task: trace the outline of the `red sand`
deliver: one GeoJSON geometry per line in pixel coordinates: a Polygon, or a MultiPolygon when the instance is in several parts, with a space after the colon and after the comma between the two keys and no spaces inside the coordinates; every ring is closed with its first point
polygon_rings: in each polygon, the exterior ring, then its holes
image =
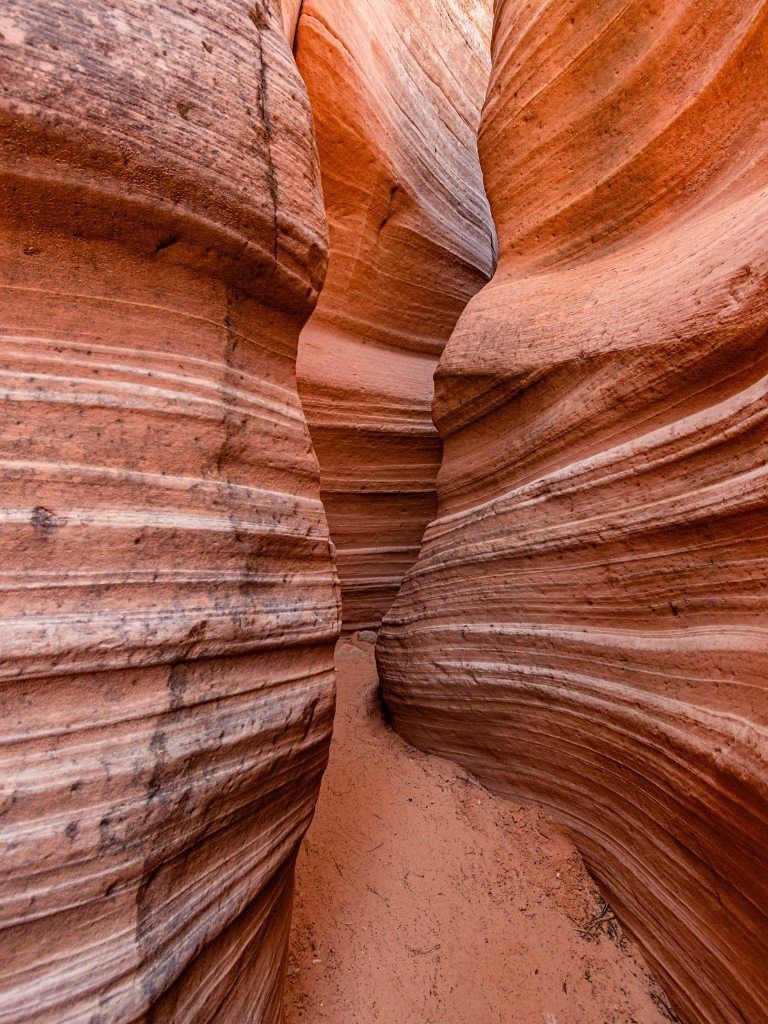
{"type": "Polygon", "coordinates": [[[315,820],[299,854],[286,995],[286,1023],[379,1024],[659,1024],[668,1019],[663,995],[653,983],[636,949],[622,936],[568,838],[538,810],[503,802],[481,788],[458,767],[408,746],[383,723],[376,697],[377,679],[372,645],[352,638],[337,645],[338,705],[331,755],[315,820]]]}

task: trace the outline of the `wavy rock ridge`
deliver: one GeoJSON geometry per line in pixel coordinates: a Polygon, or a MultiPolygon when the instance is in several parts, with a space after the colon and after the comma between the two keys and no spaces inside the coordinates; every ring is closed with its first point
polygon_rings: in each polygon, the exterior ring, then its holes
{"type": "Polygon", "coordinates": [[[768,875],[768,780],[765,559],[768,265],[768,9],[756,0],[649,3],[499,0],[496,9],[491,85],[481,128],[480,155],[499,238],[500,264],[492,283],[471,301],[446,349],[437,374],[434,414],[445,450],[438,482],[439,512],[382,631],[378,654],[386,697],[398,730],[416,745],[462,762],[495,790],[542,804],[568,826],[617,911],[642,943],[683,1018],[698,1024],[754,1024],[768,1013],[768,875]]]}
{"type": "Polygon", "coordinates": [[[312,309],[325,269],[327,242],[308,102],[290,52],[277,5],[215,0],[200,6],[22,0],[0,18],[5,82],[2,223],[2,421],[0,463],[2,684],[0,745],[2,836],[0,1022],[278,1022],[295,852],[311,815],[327,753],[333,709],[333,643],[339,630],[339,599],[314,455],[294,382],[298,332],[312,309]]]}
{"type": "Polygon", "coordinates": [[[321,467],[321,492],[338,558],[345,629],[377,626],[417,553],[425,525],[435,514],[435,483],[441,448],[430,415],[435,363],[463,307],[492,274],[495,242],[476,151],[477,126],[489,70],[490,3],[486,0],[362,0],[353,4],[332,0],[304,0],[294,45],[298,66],[307,85],[315,120],[332,249],[328,275],[317,309],[301,336],[298,366],[300,392],[321,467]]]}

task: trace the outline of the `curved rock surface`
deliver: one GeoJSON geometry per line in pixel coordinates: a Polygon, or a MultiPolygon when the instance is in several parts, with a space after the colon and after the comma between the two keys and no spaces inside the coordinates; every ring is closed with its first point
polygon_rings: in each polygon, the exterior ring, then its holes
{"type": "Polygon", "coordinates": [[[494,790],[542,804],[568,826],[622,919],[639,938],[683,1019],[700,1024],[752,1024],[768,1016],[768,723],[765,565],[768,284],[768,8],[758,0],[664,3],[497,2],[491,85],[481,128],[480,153],[499,236],[500,264],[493,282],[471,301],[446,349],[438,370],[434,414],[445,448],[438,484],[439,512],[381,634],[378,653],[386,698],[400,733],[419,746],[462,762],[494,790]]]}
{"type": "Polygon", "coordinates": [[[294,45],[297,62],[308,89],[314,115],[331,241],[329,274],[314,316],[301,335],[298,366],[300,392],[321,466],[321,491],[339,561],[345,629],[377,626],[417,553],[424,528],[435,513],[435,481],[441,449],[430,415],[435,363],[464,305],[492,273],[495,241],[477,157],[476,132],[489,69],[490,3],[486,0],[304,0],[294,45]]]}
{"type": "Polygon", "coordinates": [[[278,4],[212,0],[205,4],[19,0],[0,15],[3,72],[2,265],[0,504],[1,710],[0,1022],[64,1024],[278,1022],[295,852],[313,809],[328,746],[333,709],[333,644],[339,628],[339,597],[319,490],[319,474],[295,385],[295,347],[326,270],[327,238],[308,102],[289,49],[278,4]]]}

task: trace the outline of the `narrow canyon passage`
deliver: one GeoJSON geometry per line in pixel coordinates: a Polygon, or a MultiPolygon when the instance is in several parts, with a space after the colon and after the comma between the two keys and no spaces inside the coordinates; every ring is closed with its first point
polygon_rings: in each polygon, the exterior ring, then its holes
{"type": "Polygon", "coordinates": [[[625,939],[593,885],[574,846],[541,811],[497,799],[457,766],[408,746],[384,723],[378,699],[374,648],[357,635],[336,645],[338,700],[329,766],[324,778],[316,816],[299,854],[286,988],[285,1024],[654,1024],[674,1019],[635,948],[625,939]]]}
{"type": "Polygon", "coordinates": [[[0,12],[0,297],[0,1024],[284,1024],[313,1024],[766,1024],[768,1020],[768,458],[768,2],[761,0],[93,0],[14,0],[0,12]]]}

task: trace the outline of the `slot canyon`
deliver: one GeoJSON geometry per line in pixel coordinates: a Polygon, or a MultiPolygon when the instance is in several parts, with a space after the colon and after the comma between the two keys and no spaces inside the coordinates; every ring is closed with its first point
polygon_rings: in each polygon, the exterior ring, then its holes
{"type": "Polygon", "coordinates": [[[768,296],[768,5],[758,0],[9,0],[0,7],[2,320],[0,346],[0,1024],[764,1024],[768,1019],[768,726],[765,553],[768,296]]]}

